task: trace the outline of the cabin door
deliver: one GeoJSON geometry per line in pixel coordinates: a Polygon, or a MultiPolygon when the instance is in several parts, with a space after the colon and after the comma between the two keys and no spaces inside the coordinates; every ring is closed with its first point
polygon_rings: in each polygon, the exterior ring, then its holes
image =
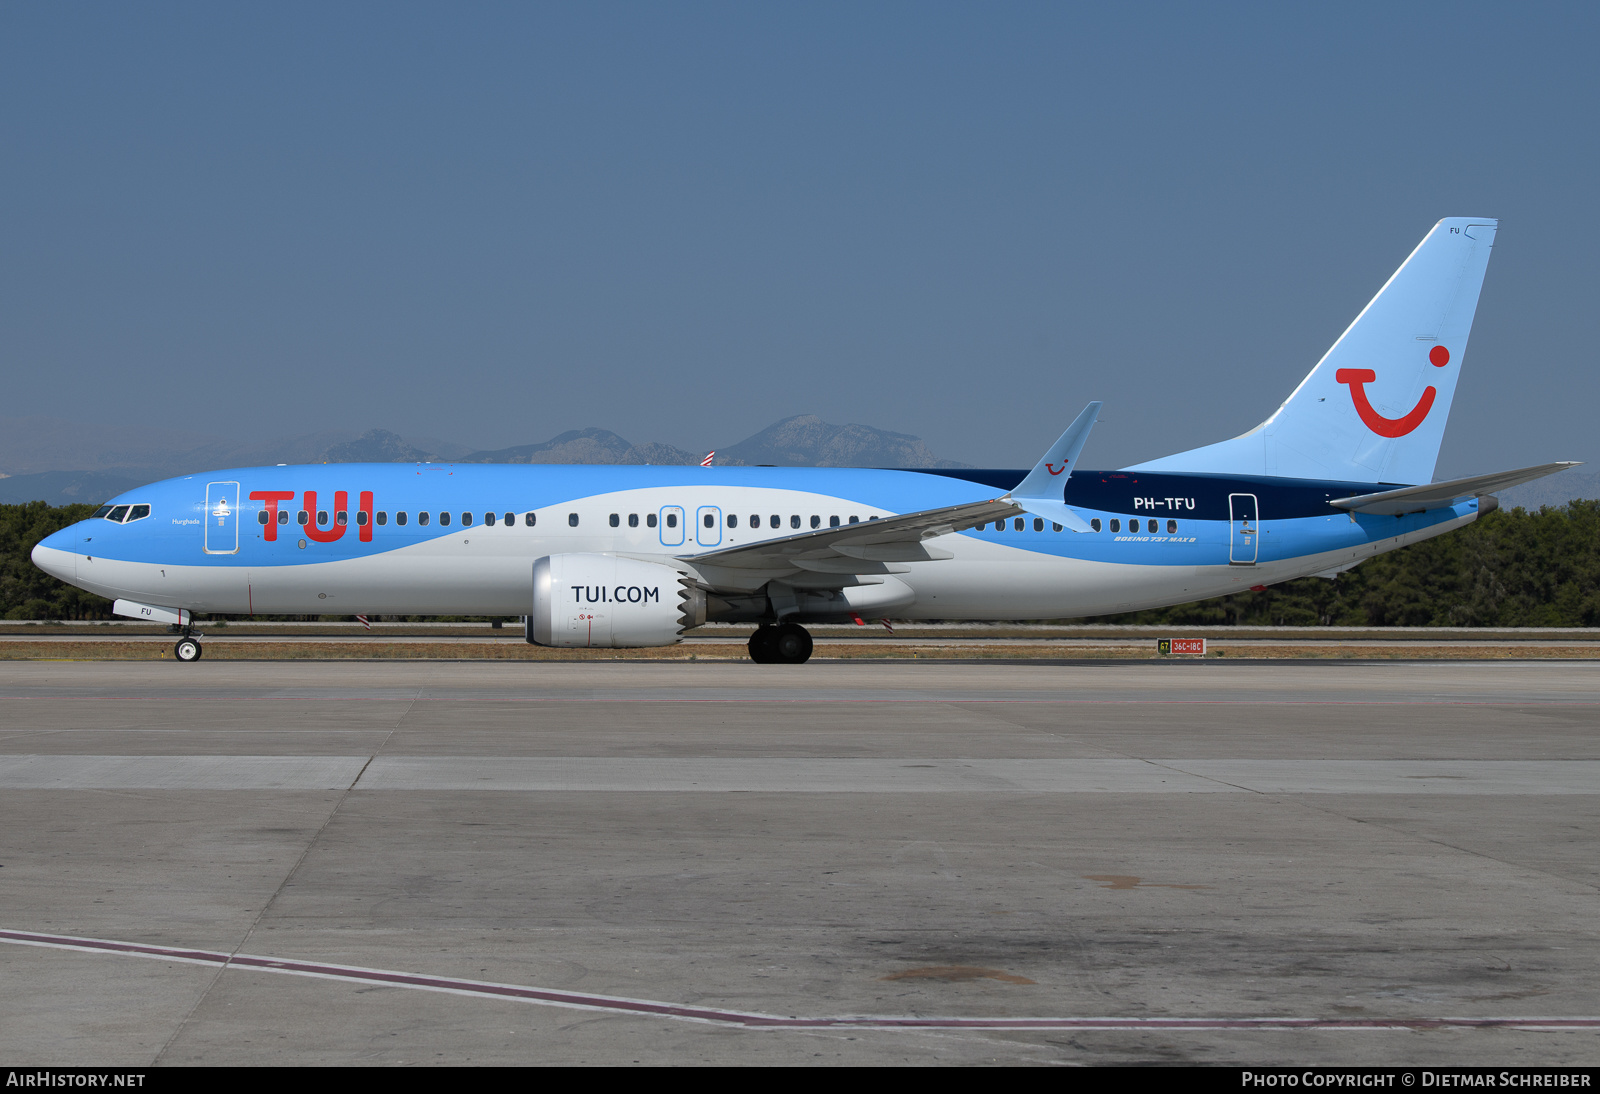
{"type": "Polygon", "coordinates": [[[1256,494],[1229,494],[1230,520],[1230,565],[1253,565],[1257,561],[1259,549],[1259,530],[1256,494]]]}
{"type": "Polygon", "coordinates": [[[208,554],[231,554],[239,551],[238,515],[240,486],[239,482],[214,482],[207,485],[205,515],[204,551],[208,554]]]}

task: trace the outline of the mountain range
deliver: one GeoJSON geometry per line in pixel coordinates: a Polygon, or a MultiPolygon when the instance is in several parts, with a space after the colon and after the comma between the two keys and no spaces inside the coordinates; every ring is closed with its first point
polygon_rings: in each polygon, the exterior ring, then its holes
{"type": "MultiPolygon", "coordinates": [[[[305,463],[382,462],[441,462],[533,464],[698,464],[704,455],[661,443],[633,444],[612,431],[596,428],[567,431],[545,442],[485,451],[433,438],[403,436],[376,428],[357,436],[334,430],[263,443],[246,443],[179,432],[95,425],[56,418],[0,419],[0,504],[42,499],[54,505],[98,501],[158,479],[231,467],[305,463]]],[[[717,465],[830,466],[960,468],[968,465],[938,458],[918,437],[858,424],[835,426],[809,414],[784,419],[715,454],[717,465]]],[[[1576,498],[1600,498],[1600,473],[1571,470],[1503,491],[1499,496],[1504,508],[1555,506],[1576,498]]]]}
{"type": "MultiPolygon", "coordinates": [[[[178,432],[102,426],[49,418],[0,419],[0,504],[42,499],[54,505],[98,501],[158,479],[231,467],[305,463],[408,462],[695,465],[705,455],[661,443],[633,444],[612,431],[596,428],[568,431],[544,442],[495,450],[479,450],[434,438],[407,437],[374,428],[356,437],[346,432],[321,432],[265,443],[247,443],[178,432]]],[[[958,468],[968,465],[938,458],[918,437],[858,424],[836,426],[810,414],[782,420],[715,454],[718,465],[851,466],[958,468]]]]}

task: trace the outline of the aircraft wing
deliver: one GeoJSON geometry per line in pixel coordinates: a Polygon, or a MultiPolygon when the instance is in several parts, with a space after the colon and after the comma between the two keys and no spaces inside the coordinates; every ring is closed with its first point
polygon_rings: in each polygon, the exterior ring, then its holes
{"type": "Polygon", "coordinates": [[[1558,462],[1486,475],[1402,488],[1330,501],[1329,505],[1349,511],[1382,515],[1401,515],[1449,506],[1463,500],[1486,495],[1579,465],[1580,462],[1558,462]]]}
{"type": "Polygon", "coordinates": [[[679,557],[700,571],[715,584],[745,586],[791,574],[806,573],[808,586],[857,584],[856,575],[905,572],[891,564],[952,558],[949,552],[925,545],[923,541],[1022,513],[1024,509],[1003,499],[993,499],[832,527],[679,557]]]}

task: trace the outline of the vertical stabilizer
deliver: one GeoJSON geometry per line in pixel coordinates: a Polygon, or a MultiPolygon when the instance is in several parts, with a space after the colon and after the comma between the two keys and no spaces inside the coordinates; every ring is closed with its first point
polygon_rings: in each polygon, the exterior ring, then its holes
{"type": "Polygon", "coordinates": [[[1137,470],[1184,471],[1413,484],[1431,481],[1497,226],[1490,218],[1449,218],[1439,222],[1272,417],[1243,436],[1135,466],[1137,470]]]}

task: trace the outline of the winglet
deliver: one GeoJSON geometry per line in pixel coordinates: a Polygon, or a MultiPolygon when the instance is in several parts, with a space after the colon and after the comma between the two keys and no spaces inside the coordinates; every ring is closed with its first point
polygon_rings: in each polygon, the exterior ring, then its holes
{"type": "Polygon", "coordinates": [[[1089,524],[1064,502],[1065,487],[1103,404],[1095,400],[1086,407],[1025,478],[1006,498],[1025,510],[1079,532],[1091,531],[1089,524]]]}
{"type": "Polygon", "coordinates": [[[1039,461],[1028,475],[1010,494],[1015,499],[1037,499],[1058,502],[1064,501],[1064,487],[1103,405],[1100,401],[1093,401],[1087,406],[1039,461]]]}

